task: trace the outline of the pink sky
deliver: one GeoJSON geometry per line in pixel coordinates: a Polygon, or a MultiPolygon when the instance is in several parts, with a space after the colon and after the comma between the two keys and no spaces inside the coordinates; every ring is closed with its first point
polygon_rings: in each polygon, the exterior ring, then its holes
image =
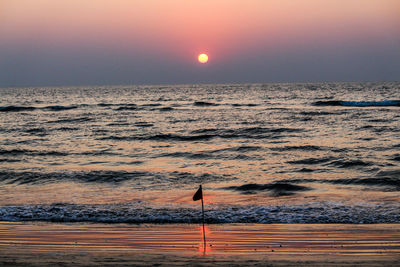
{"type": "MultiPolygon", "coordinates": [[[[10,57],[17,48],[28,53],[38,51],[46,58],[46,49],[55,53],[80,58],[83,51],[91,51],[96,58],[96,53],[125,58],[137,59],[142,63],[160,64],[167,61],[173,65],[195,68],[197,54],[204,51],[209,53],[210,59],[208,66],[223,68],[224,64],[230,64],[230,68],[236,64],[251,65],[251,60],[266,57],[270,61],[283,55],[299,56],[316,51],[320,54],[331,55],[336,51],[351,54],[352,49],[359,51],[377,51],[386,50],[385,56],[398,53],[400,48],[400,0],[281,0],[277,1],[259,0],[238,1],[234,0],[86,0],[0,0],[0,56],[10,57]]],[[[218,69],[228,76],[230,70],[218,69]]]]}

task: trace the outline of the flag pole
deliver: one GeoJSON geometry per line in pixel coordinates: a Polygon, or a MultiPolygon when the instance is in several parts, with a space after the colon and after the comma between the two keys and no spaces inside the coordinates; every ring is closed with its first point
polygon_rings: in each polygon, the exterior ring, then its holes
{"type": "Polygon", "coordinates": [[[202,210],[202,219],[203,233],[204,249],[204,253],[206,250],[206,244],[205,227],[205,222],[204,209],[204,205],[202,189],[202,185],[200,185],[198,190],[196,192],[193,197],[193,201],[201,200],[202,210]]]}
{"type": "Polygon", "coordinates": [[[204,207],[203,198],[201,198],[202,208],[202,216],[203,230],[203,234],[204,246],[204,250],[206,250],[206,243],[205,228],[205,224],[204,211],[204,207]]]}

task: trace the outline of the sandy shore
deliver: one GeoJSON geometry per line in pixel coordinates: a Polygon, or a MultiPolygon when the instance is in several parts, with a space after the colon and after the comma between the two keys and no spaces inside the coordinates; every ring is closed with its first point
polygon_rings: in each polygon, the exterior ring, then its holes
{"type": "Polygon", "coordinates": [[[400,224],[358,225],[334,225],[274,224],[270,225],[244,224],[211,225],[206,228],[207,246],[204,250],[201,228],[197,225],[139,225],[117,224],[60,224],[36,222],[30,223],[0,222],[0,265],[49,266],[65,265],[70,266],[121,265],[166,266],[170,265],[223,266],[310,266],[400,266],[400,224]]]}

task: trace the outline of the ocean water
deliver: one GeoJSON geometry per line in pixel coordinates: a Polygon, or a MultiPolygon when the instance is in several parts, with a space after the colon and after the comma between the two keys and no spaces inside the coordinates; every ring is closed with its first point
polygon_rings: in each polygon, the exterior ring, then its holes
{"type": "Polygon", "coordinates": [[[0,220],[11,221],[95,222],[114,223],[196,223],[201,222],[201,204],[191,200],[199,185],[203,184],[206,223],[400,223],[400,82],[385,82],[381,83],[226,84],[192,85],[5,88],[0,89],[0,220]]]}

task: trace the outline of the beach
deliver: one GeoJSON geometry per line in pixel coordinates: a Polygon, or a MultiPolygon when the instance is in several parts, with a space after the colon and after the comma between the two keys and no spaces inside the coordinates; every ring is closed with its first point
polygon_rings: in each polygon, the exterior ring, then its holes
{"type": "Polygon", "coordinates": [[[173,265],[188,266],[322,266],[397,266],[400,260],[400,224],[353,225],[343,224],[223,224],[206,226],[207,245],[204,251],[201,226],[194,224],[92,224],[29,222],[0,222],[0,265],[47,266],[108,266],[113,265],[164,266],[173,265]]]}
{"type": "Polygon", "coordinates": [[[400,4],[400,0],[351,0],[246,1],[232,0],[205,1],[49,0],[0,0],[0,266],[323,266],[400,266],[400,4]]]}

